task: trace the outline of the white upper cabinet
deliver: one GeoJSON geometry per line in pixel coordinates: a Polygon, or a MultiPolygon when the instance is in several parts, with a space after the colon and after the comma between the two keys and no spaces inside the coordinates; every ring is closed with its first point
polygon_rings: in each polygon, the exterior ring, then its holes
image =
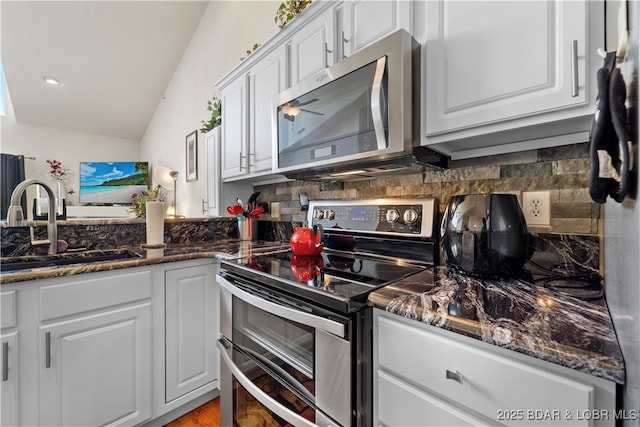
{"type": "Polygon", "coordinates": [[[308,22],[292,35],[288,42],[290,59],[290,70],[291,76],[290,85],[294,86],[303,80],[326,68],[334,63],[335,49],[335,12],[334,8],[329,8],[308,22]]]}
{"type": "Polygon", "coordinates": [[[221,130],[219,126],[206,133],[205,137],[207,168],[207,200],[203,204],[203,212],[210,216],[217,216],[222,215],[220,191],[220,160],[221,130]]]}
{"type": "MultiPolygon", "coordinates": [[[[425,51],[426,88],[423,97],[427,143],[451,153],[462,150],[513,142],[526,136],[526,126],[576,118],[590,118],[595,110],[595,74],[600,62],[595,50],[603,45],[603,6],[601,2],[575,1],[431,1],[426,3],[425,51]],[[520,135],[501,141],[493,136],[486,141],[478,140],[455,144],[437,144],[442,141],[472,137],[503,131],[507,129],[519,129],[520,135]]],[[[555,136],[579,131],[587,132],[589,119],[567,124],[567,129],[540,129],[529,136],[535,138],[555,136]]]]}
{"type": "Polygon", "coordinates": [[[309,19],[292,34],[288,42],[290,55],[290,70],[291,76],[290,85],[294,86],[298,83],[348,56],[399,28],[412,32],[412,20],[413,2],[402,0],[357,0],[353,1],[316,3],[309,7],[322,7],[327,8],[309,19]]]}
{"type": "Polygon", "coordinates": [[[359,0],[357,1],[344,1],[342,8],[342,28],[340,33],[341,43],[340,49],[345,57],[365,47],[373,42],[398,29],[403,28],[412,34],[413,1],[387,0],[383,1],[373,0],[359,0]]]}
{"type": "Polygon", "coordinates": [[[285,46],[277,46],[274,50],[258,58],[245,72],[238,75],[221,89],[221,97],[223,114],[222,131],[221,175],[224,182],[255,177],[271,173],[272,167],[272,136],[271,113],[273,97],[286,87],[286,77],[285,46]]]}
{"type": "Polygon", "coordinates": [[[273,97],[286,88],[286,70],[285,47],[278,47],[257,62],[251,69],[249,75],[250,94],[249,105],[250,110],[249,121],[250,125],[249,134],[249,173],[271,172],[272,166],[272,103],[273,97]]]}
{"type": "Polygon", "coordinates": [[[222,122],[222,131],[221,176],[223,179],[247,174],[248,161],[247,130],[247,76],[242,74],[221,91],[221,99],[223,115],[222,122]]]}

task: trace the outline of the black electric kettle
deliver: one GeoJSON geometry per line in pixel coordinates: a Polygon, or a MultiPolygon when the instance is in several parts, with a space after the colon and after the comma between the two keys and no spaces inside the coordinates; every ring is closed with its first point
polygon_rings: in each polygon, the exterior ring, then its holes
{"type": "Polygon", "coordinates": [[[529,236],[525,219],[516,196],[508,194],[460,195],[451,197],[442,218],[440,235],[443,258],[447,265],[464,273],[481,276],[512,276],[519,273],[529,256],[529,236]]]}

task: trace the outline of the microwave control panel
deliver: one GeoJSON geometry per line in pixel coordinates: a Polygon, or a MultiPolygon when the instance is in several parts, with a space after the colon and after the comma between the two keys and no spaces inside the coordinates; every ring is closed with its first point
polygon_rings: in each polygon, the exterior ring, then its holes
{"type": "Polygon", "coordinates": [[[378,234],[419,236],[429,238],[433,235],[435,214],[435,199],[377,199],[366,201],[311,201],[309,209],[309,224],[314,225],[320,224],[326,230],[346,230],[378,234]]]}

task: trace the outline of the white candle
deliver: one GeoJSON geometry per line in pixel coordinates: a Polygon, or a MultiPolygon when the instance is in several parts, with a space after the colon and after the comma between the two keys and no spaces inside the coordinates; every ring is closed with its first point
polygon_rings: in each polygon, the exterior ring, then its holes
{"type": "Polygon", "coordinates": [[[164,220],[166,209],[164,202],[146,202],[146,240],[147,245],[159,245],[164,243],[164,220]]]}

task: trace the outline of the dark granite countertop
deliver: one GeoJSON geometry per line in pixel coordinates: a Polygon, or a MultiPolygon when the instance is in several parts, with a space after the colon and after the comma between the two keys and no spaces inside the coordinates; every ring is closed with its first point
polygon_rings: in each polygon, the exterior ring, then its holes
{"type": "Polygon", "coordinates": [[[433,271],[421,272],[380,289],[369,296],[370,305],[394,314],[458,333],[495,345],[622,384],[625,380],[624,361],[604,298],[593,300],[583,300],[552,291],[542,286],[533,284],[517,279],[478,279],[457,273],[445,267],[438,267],[433,271]]]}
{"type": "MultiPolygon", "coordinates": [[[[230,239],[207,244],[168,245],[165,249],[144,249],[140,246],[120,247],[117,251],[129,251],[134,253],[134,257],[109,261],[91,262],[79,262],[75,264],[62,266],[50,266],[4,272],[0,274],[0,284],[6,284],[65,276],[112,270],[186,260],[208,258],[228,259],[277,252],[289,249],[289,242],[269,241],[242,241],[235,239],[230,239]]],[[[88,257],[113,252],[113,250],[93,250],[77,253],[79,261],[84,256],[88,257]]],[[[33,259],[42,259],[47,256],[26,256],[22,257],[12,257],[26,260],[33,259]]],[[[57,257],[71,256],[72,254],[59,254],[57,257]]]]}

